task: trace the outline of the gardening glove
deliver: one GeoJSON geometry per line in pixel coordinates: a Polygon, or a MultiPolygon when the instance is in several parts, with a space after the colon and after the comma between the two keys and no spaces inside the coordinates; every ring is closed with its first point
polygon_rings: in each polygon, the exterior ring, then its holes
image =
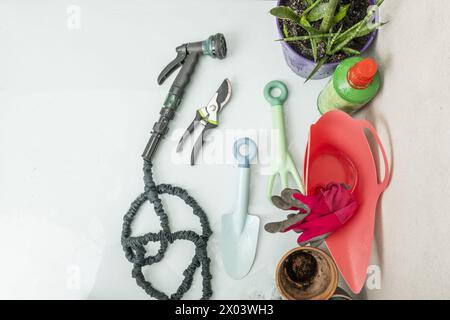
{"type": "Polygon", "coordinates": [[[274,233],[283,232],[289,227],[299,222],[306,217],[306,215],[310,213],[310,208],[306,205],[292,196],[295,194],[301,194],[299,190],[286,188],[282,191],[281,196],[272,196],[272,203],[278,208],[284,210],[294,210],[300,212],[297,214],[289,214],[286,220],[265,224],[265,230],[270,233],[274,233]]]}
{"type": "MultiPolygon", "coordinates": [[[[287,219],[279,222],[267,223],[264,228],[267,232],[272,233],[285,232],[286,229],[304,219],[308,215],[304,214],[288,214],[287,219]]],[[[331,233],[326,233],[328,234],[318,236],[307,241],[300,245],[304,246],[309,243],[313,247],[319,247],[326,239],[331,233]]],[[[302,231],[293,230],[297,233],[302,233],[302,231]]]]}
{"type": "Polygon", "coordinates": [[[295,225],[302,220],[308,215],[306,214],[302,214],[298,213],[300,214],[288,214],[287,219],[282,221],[278,222],[267,223],[264,228],[267,232],[271,233],[286,232],[283,230],[285,230],[294,225],[295,225]]]}
{"type": "Polygon", "coordinates": [[[316,248],[320,247],[323,243],[328,237],[332,233],[328,233],[323,235],[322,235],[315,238],[309,240],[305,242],[300,244],[301,246],[305,246],[308,244],[312,247],[316,248]]]}
{"type": "Polygon", "coordinates": [[[289,210],[302,211],[302,213],[308,213],[310,212],[310,208],[305,204],[292,196],[295,194],[301,194],[299,190],[286,188],[282,191],[281,196],[272,196],[272,203],[278,208],[282,210],[289,210]]]}
{"type": "Polygon", "coordinates": [[[314,196],[305,196],[300,193],[294,194],[293,197],[309,205],[312,212],[303,219],[295,224],[291,224],[285,231],[293,230],[301,233],[297,241],[301,245],[308,243],[315,238],[332,233],[342,227],[354,214],[358,207],[356,201],[351,193],[345,185],[333,183],[325,187],[317,189],[314,196]]]}
{"type": "MultiPolygon", "coordinates": [[[[282,233],[291,226],[295,224],[304,219],[308,215],[304,214],[288,214],[287,219],[279,222],[267,223],[264,228],[267,232],[272,233],[282,233]]],[[[326,239],[331,233],[327,233],[327,234],[319,236],[315,238],[311,239],[306,242],[300,245],[304,246],[309,243],[313,247],[318,248],[326,239]]],[[[303,233],[300,231],[292,230],[298,233],[303,233]]]]}

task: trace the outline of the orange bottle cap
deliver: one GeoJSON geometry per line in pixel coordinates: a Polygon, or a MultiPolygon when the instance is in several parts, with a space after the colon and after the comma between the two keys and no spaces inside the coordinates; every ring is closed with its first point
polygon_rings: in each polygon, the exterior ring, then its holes
{"type": "Polygon", "coordinates": [[[368,87],[371,83],[378,70],[377,64],[375,60],[371,58],[365,58],[365,59],[357,63],[349,70],[348,75],[348,80],[351,86],[356,89],[363,89],[368,87]]]}

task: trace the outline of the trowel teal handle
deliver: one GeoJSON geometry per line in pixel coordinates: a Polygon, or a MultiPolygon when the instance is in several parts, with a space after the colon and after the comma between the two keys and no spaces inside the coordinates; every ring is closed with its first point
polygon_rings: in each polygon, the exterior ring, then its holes
{"type": "Polygon", "coordinates": [[[239,172],[237,192],[238,192],[237,196],[237,200],[235,205],[234,216],[234,226],[236,234],[240,234],[243,229],[244,228],[248,213],[249,198],[250,184],[250,168],[240,167],[239,172]]]}
{"type": "Polygon", "coordinates": [[[235,205],[234,218],[234,226],[235,230],[239,235],[244,227],[247,218],[249,201],[250,185],[250,163],[257,154],[257,146],[255,142],[247,137],[236,141],[234,145],[234,155],[238,162],[239,168],[238,180],[237,195],[237,200],[235,205]],[[247,153],[243,155],[242,150],[243,146],[247,148],[247,153]]]}

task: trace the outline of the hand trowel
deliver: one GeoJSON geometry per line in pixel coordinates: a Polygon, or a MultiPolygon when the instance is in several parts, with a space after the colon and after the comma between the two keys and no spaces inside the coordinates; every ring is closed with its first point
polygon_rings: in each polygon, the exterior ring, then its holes
{"type": "Polygon", "coordinates": [[[220,247],[226,272],[234,279],[238,280],[244,278],[249,272],[253,264],[255,258],[259,231],[260,221],[259,217],[253,215],[249,215],[248,211],[250,184],[250,162],[257,154],[257,146],[255,142],[248,138],[244,138],[236,141],[234,145],[234,156],[238,162],[239,177],[237,191],[237,200],[233,213],[222,215],[222,221],[220,239],[220,247]],[[246,149],[246,154],[242,153],[243,149],[246,149]]]}

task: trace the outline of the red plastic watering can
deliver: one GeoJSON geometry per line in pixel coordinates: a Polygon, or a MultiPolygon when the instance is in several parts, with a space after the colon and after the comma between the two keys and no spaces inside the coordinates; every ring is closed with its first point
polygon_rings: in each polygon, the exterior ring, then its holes
{"type": "Polygon", "coordinates": [[[331,182],[344,183],[350,187],[359,205],[359,209],[355,214],[345,225],[330,236],[325,242],[343,277],[354,293],[359,293],[364,285],[368,266],[370,259],[373,239],[376,207],[380,196],[387,187],[389,182],[389,170],[387,157],[381,141],[372,125],[364,120],[357,120],[340,111],[331,111],[322,116],[318,122],[311,126],[309,139],[305,156],[304,169],[305,187],[307,194],[312,194],[317,187],[326,185],[331,182]],[[367,129],[374,137],[383,156],[385,176],[380,184],[378,181],[378,174],[376,164],[369,143],[365,134],[367,129]]]}

